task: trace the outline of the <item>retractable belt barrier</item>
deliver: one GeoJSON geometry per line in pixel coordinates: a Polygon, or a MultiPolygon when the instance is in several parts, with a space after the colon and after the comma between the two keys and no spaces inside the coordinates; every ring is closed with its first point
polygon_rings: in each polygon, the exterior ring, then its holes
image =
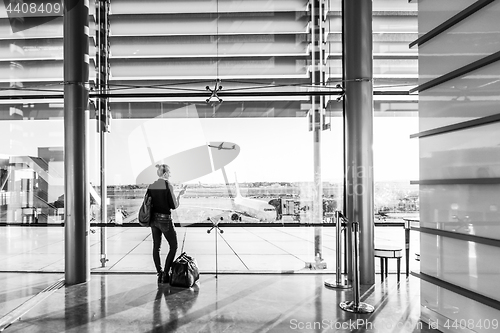
{"type": "Polygon", "coordinates": [[[352,238],[353,242],[352,251],[352,271],[353,293],[353,301],[345,301],[340,303],[339,307],[345,311],[356,313],[365,314],[374,312],[374,307],[366,303],[360,302],[360,297],[359,264],[359,222],[350,222],[352,226],[352,238]]]}
{"type": "MultiPolygon", "coordinates": [[[[325,281],[324,283],[326,287],[340,289],[346,289],[351,288],[346,278],[342,281],[342,244],[343,246],[342,237],[342,232],[347,233],[347,226],[346,221],[342,214],[338,211],[335,211],[336,235],[336,276],[335,280],[331,279],[325,281]]],[[[344,262],[344,267],[347,268],[347,262],[344,262]]],[[[344,238],[344,246],[345,244],[345,236],[344,238]]],[[[347,259],[346,257],[343,258],[347,259]]]]}

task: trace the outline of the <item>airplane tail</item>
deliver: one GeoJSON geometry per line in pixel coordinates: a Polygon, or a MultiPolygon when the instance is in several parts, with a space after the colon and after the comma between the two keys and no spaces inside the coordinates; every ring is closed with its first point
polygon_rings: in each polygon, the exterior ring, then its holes
{"type": "Polygon", "coordinates": [[[242,196],[240,190],[236,175],[236,172],[235,175],[235,183],[236,193],[236,197],[240,197],[242,196]]]}

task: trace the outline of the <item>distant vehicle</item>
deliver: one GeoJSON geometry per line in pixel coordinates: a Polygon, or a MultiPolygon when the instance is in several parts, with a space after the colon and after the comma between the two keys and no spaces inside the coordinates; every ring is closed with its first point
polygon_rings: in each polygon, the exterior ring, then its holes
{"type": "Polygon", "coordinates": [[[221,144],[217,146],[211,145],[209,143],[208,147],[215,148],[217,148],[219,150],[232,150],[236,149],[236,145],[233,145],[229,147],[225,147],[223,146],[224,142],[221,143],[221,144]]]}
{"type": "Polygon", "coordinates": [[[384,221],[389,217],[388,213],[382,211],[378,211],[375,215],[375,216],[378,220],[382,220],[384,221]]]}
{"type": "Polygon", "coordinates": [[[375,216],[378,220],[382,220],[385,221],[389,218],[390,219],[395,217],[390,215],[389,216],[390,210],[385,207],[382,207],[384,208],[378,210],[375,214],[375,216]]]}

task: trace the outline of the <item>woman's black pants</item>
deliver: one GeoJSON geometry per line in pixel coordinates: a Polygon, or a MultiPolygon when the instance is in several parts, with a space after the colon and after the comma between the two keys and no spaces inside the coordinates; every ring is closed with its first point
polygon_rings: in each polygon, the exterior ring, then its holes
{"type": "Polygon", "coordinates": [[[177,235],[173,225],[172,220],[168,221],[160,221],[154,220],[151,226],[152,235],[153,239],[153,259],[156,269],[158,273],[162,271],[160,256],[160,252],[162,240],[162,234],[167,241],[169,245],[169,251],[165,261],[164,271],[168,273],[173,262],[177,250],[178,244],[177,239],[177,235]]]}

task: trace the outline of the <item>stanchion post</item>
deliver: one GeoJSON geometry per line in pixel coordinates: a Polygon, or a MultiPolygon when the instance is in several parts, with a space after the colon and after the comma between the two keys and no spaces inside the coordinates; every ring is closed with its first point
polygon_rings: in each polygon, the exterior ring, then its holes
{"type": "Polygon", "coordinates": [[[353,289],[353,300],[349,301],[341,302],[339,305],[341,309],[348,312],[364,314],[371,313],[374,311],[374,307],[366,303],[360,302],[360,296],[359,261],[359,222],[351,222],[352,226],[352,237],[353,241],[352,256],[352,261],[353,265],[352,269],[353,289]]]}
{"type": "Polygon", "coordinates": [[[333,279],[325,280],[324,284],[327,287],[339,289],[347,289],[352,287],[346,281],[342,282],[342,223],[344,220],[341,216],[339,211],[335,211],[336,235],[336,278],[334,282],[333,279]]]}
{"type": "MultiPolygon", "coordinates": [[[[208,230],[207,229],[207,233],[210,233],[214,228],[215,230],[215,234],[214,232],[215,238],[215,277],[217,280],[218,274],[218,232],[223,233],[223,231],[218,224],[219,223],[218,221],[214,221],[210,216],[206,219],[212,223],[212,227],[208,230]]],[[[219,220],[223,220],[222,216],[219,220]]]]}
{"type": "Polygon", "coordinates": [[[349,262],[348,243],[348,235],[347,220],[345,220],[346,226],[344,229],[343,239],[344,245],[344,274],[348,275],[349,262]]]}

